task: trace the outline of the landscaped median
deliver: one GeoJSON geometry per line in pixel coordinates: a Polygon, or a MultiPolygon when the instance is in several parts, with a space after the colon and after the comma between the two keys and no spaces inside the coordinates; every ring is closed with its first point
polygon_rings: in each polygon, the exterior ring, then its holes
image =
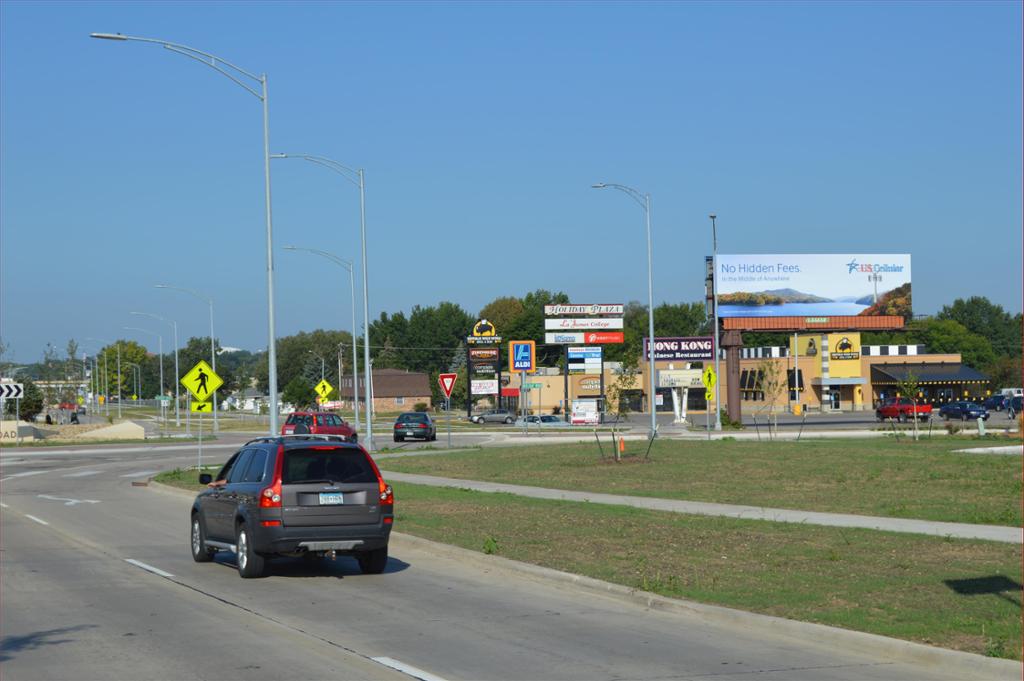
{"type": "Polygon", "coordinates": [[[620,463],[613,462],[607,438],[602,456],[596,442],[480,449],[449,454],[382,460],[382,467],[398,472],[579,491],[722,503],[951,522],[1021,526],[1022,458],[958,453],[953,450],[994,442],[944,436],[917,442],[884,439],[789,442],[657,440],[646,459],[647,442],[626,441],[626,458],[620,463]]]}
{"type": "MultiPolygon", "coordinates": [[[[653,593],[900,638],[958,650],[1014,659],[1021,659],[1021,545],[865,530],[698,516],[582,502],[558,501],[396,482],[396,532],[604,580],[653,593]]],[[[917,447],[880,442],[815,443],[656,442],[648,462],[601,460],[595,445],[563,445],[482,450],[386,460],[386,469],[554,488],[870,514],[873,509],[888,509],[890,515],[962,522],[990,522],[1002,516],[1020,519],[1020,458],[951,454],[945,447],[964,447],[963,441],[917,447]]],[[[194,488],[194,472],[165,474],[157,479],[194,488]]]]}

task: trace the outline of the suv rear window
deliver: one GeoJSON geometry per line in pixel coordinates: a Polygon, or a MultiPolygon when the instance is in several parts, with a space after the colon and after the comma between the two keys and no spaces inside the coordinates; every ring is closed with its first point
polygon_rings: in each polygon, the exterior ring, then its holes
{"type": "Polygon", "coordinates": [[[376,475],[361,450],[353,448],[299,448],[287,450],[282,473],[282,484],[298,484],[303,482],[328,480],[337,483],[373,483],[377,481],[376,475]]]}

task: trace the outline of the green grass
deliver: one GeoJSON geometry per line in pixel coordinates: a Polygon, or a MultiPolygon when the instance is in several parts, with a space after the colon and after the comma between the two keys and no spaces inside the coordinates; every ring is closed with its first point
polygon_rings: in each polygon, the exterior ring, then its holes
{"type": "MultiPolygon", "coordinates": [[[[863,530],[692,516],[576,502],[565,502],[396,483],[396,530],[423,538],[595,578],[670,597],[683,598],[772,615],[842,627],[988,655],[1020,659],[1021,639],[1020,591],[961,595],[947,585],[947,580],[1021,580],[1022,547],[992,542],[957,540],[863,530]]],[[[154,480],[192,491],[200,490],[197,471],[179,469],[158,474],[154,480]]]]}
{"type": "Polygon", "coordinates": [[[656,440],[647,461],[643,457],[647,442],[626,442],[627,456],[620,464],[610,460],[610,441],[605,437],[603,459],[595,443],[562,444],[485,449],[380,462],[387,470],[552,488],[677,499],[982,524],[1021,525],[1022,470],[1020,457],[952,453],[954,449],[991,443],[985,441],[946,437],[916,442],[881,439],[790,442],[656,440]]]}
{"type": "Polygon", "coordinates": [[[1022,547],[998,543],[956,540],[870,531],[691,516],[575,502],[562,502],[397,483],[395,530],[473,550],[601,579],[650,592],[783,617],[858,630],[982,654],[1021,659],[1021,591],[960,595],[946,584],[947,580],[1021,581],[1022,547]]]}

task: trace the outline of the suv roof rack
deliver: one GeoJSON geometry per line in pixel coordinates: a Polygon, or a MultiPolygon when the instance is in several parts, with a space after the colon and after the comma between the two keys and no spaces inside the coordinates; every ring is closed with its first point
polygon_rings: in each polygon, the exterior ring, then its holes
{"type": "Polygon", "coordinates": [[[333,441],[347,443],[352,441],[345,436],[336,434],[325,434],[303,433],[301,434],[285,434],[273,436],[263,436],[247,441],[246,444],[251,444],[257,442],[279,442],[301,440],[316,440],[333,441]]]}

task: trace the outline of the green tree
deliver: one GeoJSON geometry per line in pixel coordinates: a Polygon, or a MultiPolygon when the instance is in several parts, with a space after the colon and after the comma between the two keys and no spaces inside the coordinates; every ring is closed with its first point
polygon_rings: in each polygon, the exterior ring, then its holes
{"type": "Polygon", "coordinates": [[[914,423],[913,433],[914,441],[918,440],[918,427],[917,406],[919,390],[919,377],[910,370],[904,378],[898,381],[896,385],[899,395],[911,399],[913,404],[913,408],[912,419],[914,423]]]}
{"type": "Polygon", "coordinates": [[[478,317],[489,321],[496,327],[498,335],[504,336],[508,329],[512,329],[524,311],[523,301],[513,296],[498,297],[480,310],[478,317]]]}
{"type": "Polygon", "coordinates": [[[923,343],[931,353],[960,353],[963,363],[974,368],[983,369],[992,365],[995,359],[995,354],[988,339],[972,332],[955,320],[934,318],[932,319],[916,320],[910,325],[905,342],[916,343],[923,343]]]}
{"type": "Polygon", "coordinates": [[[292,405],[297,409],[303,409],[311,407],[314,403],[316,395],[313,387],[307,380],[300,376],[295,376],[285,387],[282,394],[282,401],[292,405]]]}
{"type": "Polygon", "coordinates": [[[509,324],[508,328],[496,327],[500,336],[508,340],[533,340],[537,342],[537,366],[557,366],[562,353],[562,345],[545,345],[545,319],[544,306],[552,304],[569,304],[570,298],[563,292],[552,292],[542,288],[526,294],[522,299],[523,312],[509,324]]]}
{"type": "Polygon", "coordinates": [[[1020,356],[1022,342],[1022,314],[1011,315],[1000,306],[989,301],[986,297],[975,296],[967,299],[957,299],[950,305],[944,306],[935,317],[940,320],[950,320],[958,322],[970,332],[988,339],[995,354],[1001,357],[1020,356]]]}
{"type": "Polygon", "coordinates": [[[17,412],[20,418],[25,421],[33,421],[37,415],[43,411],[44,405],[44,397],[42,392],[36,384],[30,379],[25,378],[20,381],[23,385],[24,392],[19,404],[14,400],[4,400],[5,406],[4,407],[6,414],[13,416],[17,412]]]}

